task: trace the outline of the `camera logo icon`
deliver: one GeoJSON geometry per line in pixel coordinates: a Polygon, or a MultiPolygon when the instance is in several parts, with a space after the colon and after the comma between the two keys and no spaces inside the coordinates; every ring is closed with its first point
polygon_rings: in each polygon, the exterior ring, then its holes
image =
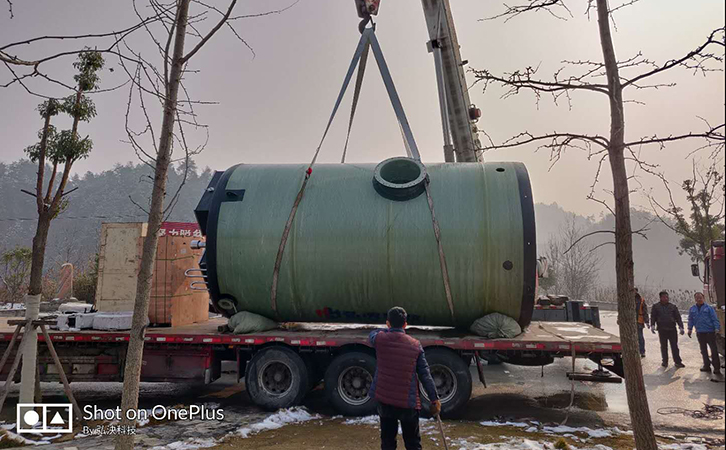
{"type": "Polygon", "coordinates": [[[73,417],[73,411],[72,404],[53,403],[18,403],[16,410],[16,431],[19,433],[51,433],[55,434],[60,433],[72,433],[73,417]]]}

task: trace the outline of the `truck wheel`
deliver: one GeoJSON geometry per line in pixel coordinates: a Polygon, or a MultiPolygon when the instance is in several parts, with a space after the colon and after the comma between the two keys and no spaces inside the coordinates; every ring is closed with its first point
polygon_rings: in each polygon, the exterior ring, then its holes
{"type": "MultiPolygon", "coordinates": [[[[468,367],[460,356],[452,350],[438,349],[427,350],[425,354],[442,406],[442,416],[449,417],[456,416],[464,407],[470,398],[472,389],[472,378],[468,367]]],[[[422,412],[427,416],[430,409],[430,402],[422,386],[420,385],[422,412]]]]}
{"type": "Polygon", "coordinates": [[[257,353],[247,365],[245,377],[246,389],[253,402],[262,408],[272,411],[282,408],[286,408],[300,404],[309,387],[307,368],[301,357],[296,353],[284,347],[269,347],[257,353]]]}
{"type": "Polygon", "coordinates": [[[368,396],[369,391],[375,373],[376,361],[374,357],[364,352],[348,352],[340,355],[332,361],[325,374],[325,389],[326,397],[338,412],[347,416],[365,416],[374,414],[376,410],[376,402],[368,396]]]}

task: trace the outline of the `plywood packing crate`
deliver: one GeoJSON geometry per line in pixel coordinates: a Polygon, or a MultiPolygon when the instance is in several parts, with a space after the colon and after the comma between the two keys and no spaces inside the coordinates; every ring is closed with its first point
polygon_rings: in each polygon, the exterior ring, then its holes
{"type": "MultiPolygon", "coordinates": [[[[191,290],[190,285],[191,280],[184,275],[187,269],[196,268],[202,251],[190,249],[191,239],[199,239],[201,235],[196,224],[186,223],[166,222],[161,227],[152,282],[149,312],[149,319],[152,324],[164,324],[179,326],[208,320],[209,297],[206,291],[191,290]]],[[[147,223],[103,223],[102,228],[99,261],[99,274],[96,298],[96,307],[98,311],[105,312],[133,310],[143,242],[148,230],[147,223]]]]}

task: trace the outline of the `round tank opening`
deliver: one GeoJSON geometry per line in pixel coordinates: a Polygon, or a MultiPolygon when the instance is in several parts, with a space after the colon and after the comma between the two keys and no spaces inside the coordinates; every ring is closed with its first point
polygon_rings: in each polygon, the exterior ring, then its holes
{"type": "Polygon", "coordinates": [[[395,157],[382,162],[376,167],[373,180],[374,187],[379,194],[388,199],[392,200],[403,201],[412,199],[424,192],[427,175],[425,167],[420,162],[410,158],[400,157],[395,157]]]}
{"type": "Polygon", "coordinates": [[[498,172],[504,172],[505,170],[506,169],[500,167],[495,170],[498,172]]]}
{"type": "Polygon", "coordinates": [[[401,159],[397,159],[386,163],[381,166],[380,177],[387,182],[396,185],[405,185],[417,180],[421,175],[422,171],[422,167],[413,160],[401,159]]]}

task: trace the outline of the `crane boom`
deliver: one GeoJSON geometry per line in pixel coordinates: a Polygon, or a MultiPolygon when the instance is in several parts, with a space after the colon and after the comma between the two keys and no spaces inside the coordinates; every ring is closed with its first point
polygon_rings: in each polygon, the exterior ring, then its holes
{"type": "Polygon", "coordinates": [[[429,50],[433,53],[436,62],[440,101],[442,106],[442,119],[444,123],[445,161],[450,162],[474,162],[479,160],[477,151],[481,146],[472,119],[477,118],[478,110],[472,106],[468,92],[463,65],[449,0],[422,0],[423,7],[429,34],[429,50]],[[453,150],[448,142],[448,132],[453,143],[453,150]]]}

